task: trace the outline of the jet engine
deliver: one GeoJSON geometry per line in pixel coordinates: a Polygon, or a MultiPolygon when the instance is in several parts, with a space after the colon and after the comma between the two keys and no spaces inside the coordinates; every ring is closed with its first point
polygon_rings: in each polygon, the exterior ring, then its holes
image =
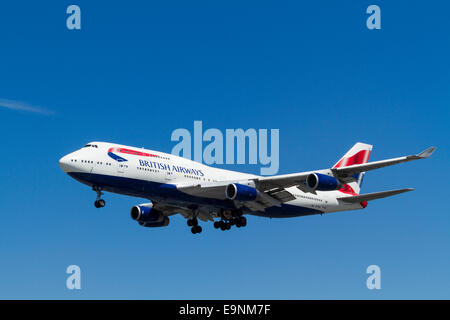
{"type": "Polygon", "coordinates": [[[338,190],[342,187],[341,183],[335,178],[334,177],[318,173],[311,173],[313,174],[309,174],[306,180],[306,184],[309,188],[313,190],[326,191],[338,190]]]}
{"type": "Polygon", "coordinates": [[[162,221],[158,222],[139,222],[139,226],[140,225],[144,227],[161,227],[168,226],[170,221],[168,217],[164,217],[164,219],[162,221]]]}
{"type": "Polygon", "coordinates": [[[161,211],[154,209],[152,202],[147,204],[143,204],[135,206],[131,209],[130,214],[131,218],[136,221],[142,226],[149,227],[156,227],[167,226],[169,223],[169,218],[164,215],[161,211]]]}
{"type": "Polygon", "coordinates": [[[233,184],[229,184],[226,188],[225,192],[226,198],[230,200],[247,201],[252,201],[256,199],[258,195],[258,190],[252,187],[240,184],[235,183],[233,184]]]}

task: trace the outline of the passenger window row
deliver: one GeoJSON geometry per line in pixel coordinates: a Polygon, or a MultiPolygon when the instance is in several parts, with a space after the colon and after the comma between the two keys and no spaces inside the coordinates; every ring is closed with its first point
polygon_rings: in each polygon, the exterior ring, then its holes
{"type": "Polygon", "coordinates": [[[147,168],[137,167],[138,170],[144,171],[155,172],[159,172],[159,170],[151,169],[147,168]]]}
{"type": "Polygon", "coordinates": [[[300,194],[294,194],[294,196],[302,198],[311,200],[316,201],[323,202],[323,200],[319,198],[315,198],[307,196],[304,196],[300,194]]]}
{"type": "MultiPolygon", "coordinates": [[[[82,164],[83,163],[87,163],[94,164],[94,161],[86,160],[80,160],[82,164]]],[[[104,163],[104,165],[109,166],[113,165],[110,163],[104,163]]],[[[73,162],[77,162],[77,160],[76,159],[72,159],[69,161],[73,162]]],[[[103,162],[96,162],[96,164],[101,165],[103,165],[103,162]]]]}
{"type": "MultiPolygon", "coordinates": [[[[160,172],[160,170],[150,169],[151,168],[136,167],[138,171],[139,170],[141,171],[156,172],[160,172]]],[[[188,178],[198,180],[202,180],[202,178],[200,177],[193,176],[189,175],[184,175],[185,178],[188,178]]],[[[204,181],[208,181],[211,182],[211,179],[209,179],[203,178],[203,182],[204,181]]],[[[171,172],[170,171],[169,175],[173,175],[175,173],[171,172]]],[[[218,181],[213,179],[212,181],[218,181]]]]}
{"type": "Polygon", "coordinates": [[[199,177],[187,175],[184,175],[184,177],[198,180],[201,180],[201,178],[199,177]]]}

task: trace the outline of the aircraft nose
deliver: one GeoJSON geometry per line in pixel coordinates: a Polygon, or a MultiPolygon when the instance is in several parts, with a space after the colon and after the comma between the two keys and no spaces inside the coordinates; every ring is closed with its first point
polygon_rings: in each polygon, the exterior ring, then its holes
{"type": "Polygon", "coordinates": [[[63,157],[59,160],[59,164],[62,170],[67,173],[69,169],[69,163],[70,161],[68,155],[67,155],[63,157]]]}

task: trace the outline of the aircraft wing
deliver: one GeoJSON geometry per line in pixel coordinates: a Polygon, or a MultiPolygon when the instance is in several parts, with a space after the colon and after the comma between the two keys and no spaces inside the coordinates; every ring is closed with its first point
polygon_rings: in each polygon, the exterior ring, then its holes
{"type": "Polygon", "coordinates": [[[427,158],[431,156],[436,149],[436,147],[431,147],[418,154],[378,161],[329,169],[298,173],[257,178],[255,181],[259,187],[265,190],[273,188],[286,188],[294,186],[305,192],[315,193],[311,190],[304,184],[309,174],[317,172],[320,173],[330,173],[344,183],[355,181],[354,175],[360,173],[400,163],[427,158]]]}
{"type": "Polygon", "coordinates": [[[333,168],[331,170],[335,176],[335,177],[340,178],[348,177],[361,172],[364,172],[384,167],[400,163],[427,158],[431,156],[436,149],[436,147],[431,147],[418,154],[378,161],[361,164],[346,166],[345,167],[333,168]]]}
{"type": "MultiPolygon", "coordinates": [[[[181,215],[187,219],[192,218],[194,213],[192,209],[179,205],[175,205],[163,202],[153,202],[153,208],[154,208],[164,213],[165,216],[171,216],[177,214],[181,215]]],[[[211,210],[206,210],[208,209],[202,207],[198,209],[197,218],[205,222],[209,221],[213,221],[216,216],[212,214],[211,210]]]]}
{"type": "Polygon", "coordinates": [[[189,184],[178,184],[177,189],[182,192],[186,193],[193,196],[223,200],[226,200],[225,191],[227,186],[231,183],[240,183],[235,181],[224,181],[222,182],[205,183],[189,184]]]}
{"type": "Polygon", "coordinates": [[[304,172],[302,173],[297,173],[264,177],[256,178],[255,181],[259,189],[268,190],[276,188],[288,188],[293,186],[304,185],[306,179],[311,172],[304,172]]]}
{"type": "Polygon", "coordinates": [[[181,206],[175,205],[170,204],[162,202],[156,202],[152,201],[153,205],[153,208],[158,210],[164,213],[165,216],[170,216],[179,213],[183,215],[188,215],[192,213],[188,208],[185,208],[181,206]]]}
{"type": "Polygon", "coordinates": [[[386,191],[372,193],[359,195],[355,196],[348,196],[337,198],[339,200],[350,203],[356,203],[365,201],[369,201],[387,197],[406,192],[412,191],[415,190],[411,188],[407,188],[405,189],[401,189],[386,191]]]}
{"type": "MultiPolygon", "coordinates": [[[[195,196],[225,200],[226,199],[225,192],[227,185],[234,183],[239,183],[247,185],[249,181],[253,182],[256,189],[260,192],[260,196],[256,200],[242,203],[253,211],[263,210],[268,207],[282,205],[280,204],[286,202],[296,199],[287,189],[294,186],[304,192],[315,193],[315,191],[309,188],[305,183],[308,176],[312,173],[322,173],[332,175],[344,183],[355,181],[355,174],[409,161],[422,159],[430,157],[437,148],[431,147],[426,150],[418,154],[361,164],[335,168],[288,174],[265,177],[257,177],[241,181],[224,181],[212,183],[204,183],[184,185],[177,185],[177,189],[188,194],[195,196]]],[[[411,189],[402,189],[402,191],[395,190],[365,195],[376,198],[362,198],[363,196],[356,196],[340,198],[342,201],[351,202],[356,202],[367,201],[384,197],[407,191],[411,191],[411,189]]]]}
{"type": "Polygon", "coordinates": [[[177,185],[177,189],[182,192],[195,196],[224,200],[226,199],[225,192],[228,185],[233,183],[246,184],[253,179],[256,188],[260,192],[258,198],[253,201],[242,202],[243,205],[254,211],[264,210],[265,208],[273,206],[281,206],[281,203],[293,200],[295,197],[289,192],[283,188],[266,185],[264,187],[258,186],[257,178],[243,181],[227,181],[211,183],[183,185],[177,185]]]}

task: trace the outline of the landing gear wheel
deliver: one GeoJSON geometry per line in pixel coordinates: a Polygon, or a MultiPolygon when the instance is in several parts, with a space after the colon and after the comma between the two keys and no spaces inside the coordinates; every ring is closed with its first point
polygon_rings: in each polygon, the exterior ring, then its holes
{"type": "Polygon", "coordinates": [[[219,221],[215,221],[214,224],[214,228],[216,229],[220,228],[220,222],[219,221]]]}
{"type": "Polygon", "coordinates": [[[105,206],[106,204],[105,200],[101,199],[100,200],[96,200],[94,203],[94,206],[97,208],[101,208],[105,206]]]}
{"type": "Polygon", "coordinates": [[[194,226],[191,228],[191,232],[194,234],[201,233],[202,231],[202,227],[197,225],[198,226],[194,226]]]}
{"type": "Polygon", "coordinates": [[[95,202],[94,201],[94,206],[97,208],[101,208],[105,206],[106,204],[105,200],[101,199],[102,194],[103,195],[101,187],[94,186],[92,189],[97,193],[97,198],[95,202]]]}
{"type": "Polygon", "coordinates": [[[197,226],[198,225],[198,221],[197,218],[192,218],[194,219],[188,219],[187,221],[187,225],[191,227],[193,226],[197,226]]]}
{"type": "Polygon", "coordinates": [[[242,215],[239,219],[239,221],[242,227],[245,227],[247,224],[247,219],[243,216],[242,215]]]}

